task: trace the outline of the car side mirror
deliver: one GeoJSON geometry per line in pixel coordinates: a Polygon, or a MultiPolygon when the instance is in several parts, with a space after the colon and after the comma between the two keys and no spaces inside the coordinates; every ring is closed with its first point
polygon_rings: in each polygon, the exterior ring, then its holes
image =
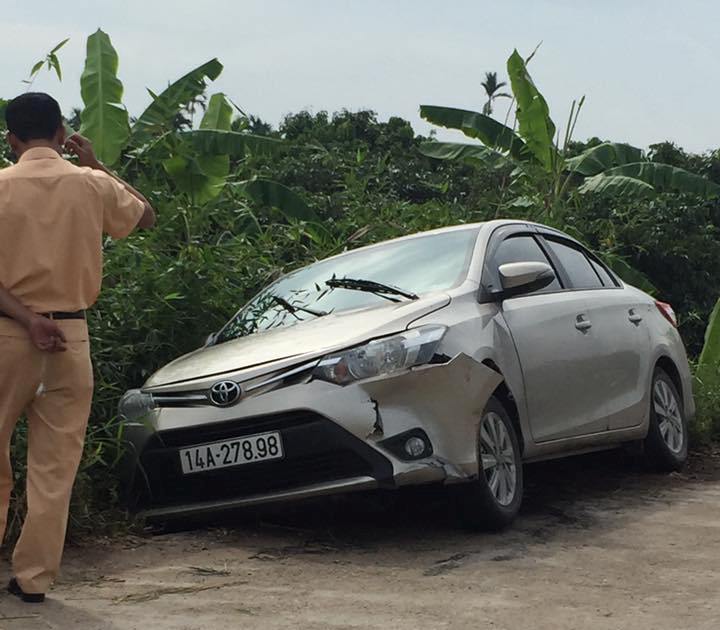
{"type": "Polygon", "coordinates": [[[501,299],[503,299],[537,291],[551,284],[555,278],[555,274],[553,270],[548,264],[540,262],[518,262],[502,264],[498,269],[502,286],[501,299]]]}
{"type": "Polygon", "coordinates": [[[208,336],[205,342],[204,347],[206,347],[210,346],[214,344],[217,338],[218,332],[214,332],[209,335],[208,336]]]}

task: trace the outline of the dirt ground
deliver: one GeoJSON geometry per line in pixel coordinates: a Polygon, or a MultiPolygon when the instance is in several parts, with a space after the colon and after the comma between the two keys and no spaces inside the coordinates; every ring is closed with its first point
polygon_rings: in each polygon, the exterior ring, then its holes
{"type": "Polygon", "coordinates": [[[703,630],[720,629],[720,451],[695,454],[687,472],[666,477],[646,474],[633,460],[619,453],[599,454],[526,467],[526,504],[515,526],[502,534],[482,535],[460,530],[436,490],[352,497],[226,518],[190,531],[125,538],[121,542],[97,541],[68,549],[63,575],[44,606],[25,605],[7,595],[0,595],[0,626],[1,630],[70,629],[94,630],[309,629],[390,628],[397,630],[422,628],[563,629],[703,630]]]}

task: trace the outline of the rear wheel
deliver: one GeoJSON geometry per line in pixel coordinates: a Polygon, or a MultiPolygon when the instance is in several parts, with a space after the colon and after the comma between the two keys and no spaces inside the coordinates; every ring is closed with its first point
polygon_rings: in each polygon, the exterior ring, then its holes
{"type": "Polygon", "coordinates": [[[645,440],[645,456],[650,466],[657,471],[667,472],[680,470],[687,460],[688,452],[688,430],[681,397],[674,383],[664,370],[656,368],[651,389],[650,421],[648,434],[645,440]]]}
{"type": "Polygon", "coordinates": [[[459,511],[466,523],[474,529],[497,530],[508,526],[516,517],[522,501],[523,487],[523,474],[521,456],[518,440],[514,426],[507,411],[498,399],[491,397],[484,410],[478,427],[477,444],[478,476],[477,480],[457,487],[459,511]]]}

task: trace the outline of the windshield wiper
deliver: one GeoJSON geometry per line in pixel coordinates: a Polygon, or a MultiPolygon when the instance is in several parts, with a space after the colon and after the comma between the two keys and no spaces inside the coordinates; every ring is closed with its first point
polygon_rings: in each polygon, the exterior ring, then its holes
{"type": "Polygon", "coordinates": [[[334,277],[324,282],[328,287],[364,291],[376,294],[391,301],[397,302],[400,301],[389,296],[396,295],[404,297],[411,300],[416,300],[420,298],[417,295],[394,286],[377,282],[372,280],[348,278],[334,278],[334,277]]]}
{"type": "Polygon", "coordinates": [[[273,295],[269,297],[276,303],[284,308],[289,312],[294,315],[298,312],[304,312],[312,315],[316,317],[320,317],[328,315],[329,313],[325,311],[311,309],[306,307],[298,306],[294,305],[285,299],[278,296],[273,295]]]}

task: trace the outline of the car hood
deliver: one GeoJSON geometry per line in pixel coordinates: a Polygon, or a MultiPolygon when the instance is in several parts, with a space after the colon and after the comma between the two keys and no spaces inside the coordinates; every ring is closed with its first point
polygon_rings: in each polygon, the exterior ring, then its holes
{"type": "Polygon", "coordinates": [[[415,320],[448,305],[452,299],[446,293],[435,293],[413,301],[383,304],[373,307],[340,312],[290,326],[272,329],[220,344],[199,349],[172,361],[149,378],[144,387],[149,388],[192,380],[250,368],[287,359],[308,360],[330,352],[362,343],[372,338],[392,334],[404,330],[415,320]]]}

